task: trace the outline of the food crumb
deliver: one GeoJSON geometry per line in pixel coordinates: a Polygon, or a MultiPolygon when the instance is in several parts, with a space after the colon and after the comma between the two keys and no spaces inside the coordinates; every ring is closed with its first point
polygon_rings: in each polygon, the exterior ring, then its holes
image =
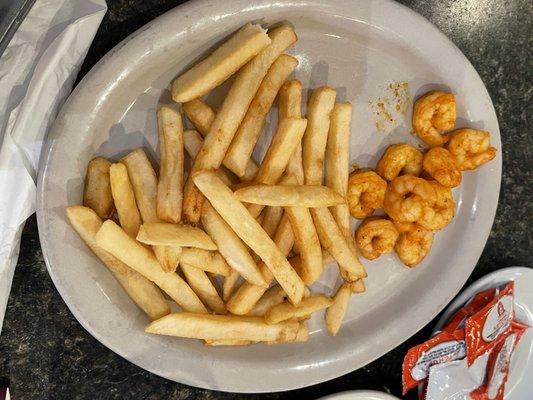
{"type": "Polygon", "coordinates": [[[373,110],[374,120],[374,124],[378,132],[388,132],[390,131],[400,124],[400,120],[406,117],[410,101],[408,86],[408,82],[404,81],[399,81],[388,84],[386,94],[376,100],[369,102],[373,110]]]}

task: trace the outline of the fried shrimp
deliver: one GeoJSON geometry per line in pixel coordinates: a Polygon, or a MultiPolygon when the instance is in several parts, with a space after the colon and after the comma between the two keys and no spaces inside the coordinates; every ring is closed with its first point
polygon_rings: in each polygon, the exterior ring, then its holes
{"type": "Polygon", "coordinates": [[[489,132],[471,129],[459,129],[451,133],[448,148],[449,152],[455,156],[456,164],[460,170],[472,170],[484,164],[493,159],[496,155],[496,149],[490,146],[490,136],[489,132]]]}
{"type": "Polygon", "coordinates": [[[423,154],[411,145],[405,143],[401,143],[390,146],[385,152],[378,163],[376,170],[378,174],[388,181],[392,180],[401,174],[408,174],[418,176],[422,169],[423,154]]]}
{"type": "Polygon", "coordinates": [[[447,139],[441,135],[445,131],[450,130],[454,128],[456,119],[456,105],[453,93],[438,91],[431,91],[416,100],[413,111],[412,122],[414,133],[422,139],[429,147],[442,146],[447,139]]]}
{"type": "Polygon", "coordinates": [[[423,163],[423,169],[433,178],[442,185],[446,187],[455,187],[459,185],[462,179],[461,172],[456,163],[455,156],[445,149],[440,147],[431,148],[424,156],[423,163]]]}
{"type": "Polygon", "coordinates": [[[361,252],[362,256],[370,260],[378,258],[381,254],[390,253],[393,249],[399,234],[392,221],[381,217],[371,217],[364,220],[357,229],[355,236],[356,242],[361,252]]]}
{"type": "Polygon", "coordinates": [[[416,222],[422,227],[431,230],[438,230],[442,229],[448,225],[454,217],[455,209],[455,202],[450,188],[445,187],[436,181],[429,181],[429,184],[434,188],[436,196],[436,200],[432,207],[425,208],[424,212],[420,219],[416,222]]]}
{"type": "Polygon", "coordinates": [[[435,188],[425,180],[411,175],[404,175],[396,178],[389,183],[385,195],[383,207],[386,213],[393,219],[400,222],[414,222],[418,220],[427,212],[431,212],[433,206],[436,200],[435,188]]]}
{"type": "Polygon", "coordinates": [[[433,232],[414,224],[412,224],[410,228],[400,234],[394,248],[401,261],[408,267],[414,267],[423,260],[430,250],[433,240],[433,232]]]}
{"type": "Polygon", "coordinates": [[[350,213],[355,218],[361,219],[372,213],[376,209],[383,208],[383,201],[387,185],[386,181],[373,171],[365,171],[361,172],[355,172],[350,175],[348,182],[348,190],[347,197],[350,213]]]}

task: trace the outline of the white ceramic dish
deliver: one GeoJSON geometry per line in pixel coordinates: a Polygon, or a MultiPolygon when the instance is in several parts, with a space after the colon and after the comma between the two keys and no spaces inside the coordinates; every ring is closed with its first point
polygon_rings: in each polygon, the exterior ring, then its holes
{"type": "MultiPolygon", "coordinates": [[[[436,325],[434,332],[442,328],[454,313],[468,301],[475,294],[492,287],[500,286],[512,280],[515,281],[514,299],[516,319],[526,325],[533,326],[533,268],[513,267],[499,270],[487,275],[476,281],[458,295],[445,311],[436,325]]],[[[530,379],[533,375],[533,329],[528,329],[522,337],[512,356],[509,379],[506,385],[504,397],[507,400],[523,400],[530,399],[533,391],[533,384],[530,379]]]]}
{"type": "Polygon", "coordinates": [[[368,390],[356,390],[354,391],[348,391],[330,395],[323,397],[318,400],[399,400],[398,398],[389,394],[383,392],[368,390]]]}
{"type": "MultiPolygon", "coordinates": [[[[391,1],[308,1],[240,0],[225,2],[203,0],[187,3],[156,19],[126,39],[101,60],[76,88],[58,116],[42,158],[38,197],[38,220],[43,252],[51,276],[59,292],[79,322],[103,344],[140,367],[169,379],[200,387],[235,392],[261,392],[293,389],[328,380],[363,366],[401,343],[433,318],[457,293],[475,266],[489,234],[496,209],[501,175],[501,148],[497,119],[489,96],[480,78],[462,53],[439,31],[421,16],[391,1]],[[375,111],[369,103],[389,94],[388,84],[407,80],[411,99],[434,87],[452,88],[458,99],[458,126],[470,126],[491,131],[493,144],[498,150],[497,158],[477,171],[464,174],[463,184],[455,192],[458,210],[452,224],[437,235],[432,251],[422,264],[411,270],[404,268],[393,255],[368,264],[367,293],[353,298],[341,332],[333,339],[323,329],[322,316],[318,315],[310,322],[311,340],[305,344],[235,348],[206,348],[198,341],[149,335],[142,332],[147,319],[126,297],[111,276],[87,249],[68,225],[65,216],[65,206],[80,202],[86,164],[95,154],[115,158],[138,146],[144,146],[154,155],[156,143],[155,111],[158,103],[168,99],[167,86],[174,76],[203,55],[208,49],[249,20],[267,24],[290,20],[299,35],[299,42],[289,51],[301,61],[295,76],[308,88],[327,83],[338,89],[339,99],[353,102],[355,108],[350,160],[364,166],[373,166],[388,144],[404,141],[417,142],[409,133],[409,121],[399,117],[391,132],[378,132],[373,121],[375,111]]],[[[327,291],[334,285],[335,268],[330,268],[331,273],[318,288],[327,291]]]]}

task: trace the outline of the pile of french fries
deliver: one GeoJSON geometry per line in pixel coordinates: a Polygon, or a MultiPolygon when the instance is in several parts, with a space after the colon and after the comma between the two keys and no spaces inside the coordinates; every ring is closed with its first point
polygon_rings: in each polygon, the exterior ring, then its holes
{"type": "Polygon", "coordinates": [[[171,89],[174,104],[160,107],[157,113],[160,161],[158,174],[143,149],[136,149],[117,162],[98,157],[89,162],[82,205],[68,207],[67,214],[73,228],[111,272],[134,302],[153,320],[145,329],[149,333],[201,339],[208,345],[246,345],[256,343],[282,343],[307,341],[310,334],[304,322],[316,311],[325,310],[326,327],[333,336],[338,332],[352,294],[364,292],[365,271],[358,258],[350,227],[350,215],[346,201],[349,167],[349,142],[352,108],[349,103],[335,103],[336,91],[326,86],[314,89],[309,99],[306,118],[301,116],[302,86],[298,80],[287,80],[299,62],[283,52],[298,39],[292,27],[285,25],[266,31],[258,25],[247,24],[207,57],[175,80],[171,89]],[[276,98],[280,122],[262,162],[253,161],[252,154],[276,98]],[[308,287],[319,279],[326,264],[335,260],[343,282],[334,294],[311,293],[308,287]],[[234,79],[222,105],[215,111],[200,98],[234,74],[234,79]],[[183,310],[172,314],[164,293],[183,310]],[[186,176],[184,169],[185,152],[193,165],[186,176]],[[181,111],[195,129],[184,129],[181,111]]]}

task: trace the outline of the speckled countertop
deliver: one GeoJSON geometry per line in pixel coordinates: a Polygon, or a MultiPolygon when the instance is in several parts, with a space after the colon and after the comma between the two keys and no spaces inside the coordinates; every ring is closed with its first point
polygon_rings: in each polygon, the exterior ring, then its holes
{"type": "MultiPolygon", "coordinates": [[[[328,382],[297,391],[259,395],[239,395],[202,390],[171,382],[143,370],[116,355],[98,342],[80,326],[61,299],[46,271],[39,243],[36,220],[34,216],[28,221],[23,234],[19,258],[0,342],[0,387],[9,384],[14,399],[201,399],[281,399],[300,398],[312,399],[331,393],[353,389],[373,389],[389,392],[401,397],[401,362],[407,348],[422,341],[428,336],[435,320],[402,345],[363,368],[328,382]]],[[[533,114],[532,87],[533,77],[532,34],[533,6],[530,0],[499,1],[495,0],[403,0],[402,2],[432,21],[461,49],[480,74],[493,100],[499,121],[503,145],[503,174],[498,211],[488,243],[469,282],[496,269],[516,265],[533,265],[531,225],[533,213],[531,174],[531,118],[533,114]]],[[[80,73],[80,78],[114,45],[150,20],[182,2],[178,0],[107,0],[109,8],[80,73]]],[[[408,398],[417,398],[412,392],[408,398]]]]}

